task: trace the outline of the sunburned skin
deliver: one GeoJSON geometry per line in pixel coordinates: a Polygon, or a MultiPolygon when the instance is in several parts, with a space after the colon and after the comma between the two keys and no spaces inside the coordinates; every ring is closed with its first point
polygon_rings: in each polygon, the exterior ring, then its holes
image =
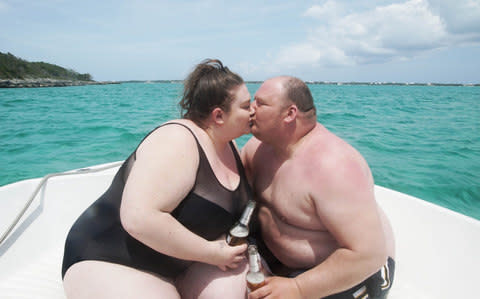
{"type": "Polygon", "coordinates": [[[258,217],[262,224],[262,231],[266,230],[270,233],[264,235],[264,242],[281,262],[286,266],[293,268],[310,268],[320,263],[338,247],[337,243],[327,231],[320,229],[312,230],[294,226],[280,220],[276,213],[263,206],[259,210],[258,217]]]}
{"type": "Polygon", "coordinates": [[[266,280],[265,286],[249,294],[249,298],[321,298],[347,290],[373,276],[386,262],[388,257],[394,258],[394,238],[389,222],[375,201],[373,178],[367,163],[358,151],[317,122],[316,111],[312,106],[313,98],[304,82],[296,78],[284,76],[266,80],[257,91],[251,106],[251,129],[253,136],[242,149],[243,162],[259,205],[258,219],[261,227],[261,237],[270,251],[285,267],[273,261],[275,275],[266,280]]]}
{"type": "MultiPolygon", "coordinates": [[[[255,166],[253,183],[259,203],[259,210],[258,215],[262,230],[264,242],[279,260],[286,266],[293,268],[311,268],[321,263],[333,252],[341,246],[321,220],[316,205],[321,204],[324,199],[320,198],[312,198],[313,190],[322,190],[322,184],[327,184],[335,167],[330,160],[317,159],[313,161],[309,159],[310,155],[329,157],[333,151],[337,156],[342,155],[350,159],[360,159],[360,164],[364,163],[360,156],[354,149],[327,130],[322,126],[318,125],[314,130],[313,138],[304,141],[303,148],[287,159],[282,159],[275,155],[272,148],[263,144],[258,147],[251,163],[255,166]],[[329,148],[322,148],[322,144],[329,144],[329,148]]],[[[383,231],[387,237],[387,249],[389,256],[394,257],[393,235],[390,225],[383,212],[378,207],[378,212],[383,231]]],[[[373,189],[373,180],[367,166],[359,174],[368,177],[373,189]]]]}

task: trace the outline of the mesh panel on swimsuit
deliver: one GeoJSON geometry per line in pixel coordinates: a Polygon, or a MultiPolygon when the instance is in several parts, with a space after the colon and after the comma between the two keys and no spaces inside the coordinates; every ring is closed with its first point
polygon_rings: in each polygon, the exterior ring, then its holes
{"type": "MultiPolygon", "coordinates": [[[[234,213],[238,208],[239,202],[234,200],[234,196],[238,196],[237,192],[242,193],[239,198],[245,198],[250,195],[246,193],[247,190],[241,190],[242,179],[247,179],[241,175],[244,175],[243,165],[237,151],[232,142],[229,143],[231,149],[235,159],[237,171],[240,175],[240,179],[239,183],[234,190],[230,190],[223,186],[218,180],[207,158],[207,157],[196,136],[190,128],[180,123],[171,122],[163,125],[181,125],[190,131],[196,142],[199,155],[199,166],[197,172],[196,181],[191,192],[221,207],[230,213],[234,213]]],[[[126,181],[136,158],[136,151],[129,157],[124,174],[124,180],[126,181]]],[[[151,134],[156,130],[154,130],[143,139],[142,142],[151,134]]]]}

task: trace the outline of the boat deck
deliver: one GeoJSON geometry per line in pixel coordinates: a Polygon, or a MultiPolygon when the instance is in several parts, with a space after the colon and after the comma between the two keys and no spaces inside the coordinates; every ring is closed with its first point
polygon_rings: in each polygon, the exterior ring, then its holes
{"type": "MultiPolygon", "coordinates": [[[[389,298],[394,299],[414,298],[418,299],[461,298],[478,298],[476,273],[480,266],[480,259],[477,254],[480,250],[480,221],[468,217],[410,196],[378,186],[375,186],[376,199],[390,218],[396,237],[396,267],[395,280],[389,298]]],[[[51,178],[41,190],[26,213],[4,243],[0,245],[0,298],[65,298],[61,280],[61,269],[64,241],[70,227],[83,210],[87,207],[107,189],[117,168],[113,168],[99,173],[74,175],[65,177],[51,178]]],[[[41,179],[31,179],[0,187],[0,233],[4,232],[21,209],[41,179]]]]}

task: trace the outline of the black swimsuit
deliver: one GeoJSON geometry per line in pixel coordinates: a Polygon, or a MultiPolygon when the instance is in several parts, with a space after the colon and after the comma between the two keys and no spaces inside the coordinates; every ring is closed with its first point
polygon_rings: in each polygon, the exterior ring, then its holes
{"type": "MultiPolygon", "coordinates": [[[[86,260],[94,260],[103,261],[125,265],[141,270],[153,272],[166,277],[175,277],[186,269],[192,262],[165,255],[154,250],[134,238],[125,231],[120,222],[120,207],[124,186],[131,168],[136,158],[135,150],[123,164],[115,176],[109,189],[80,216],[71,228],[66,240],[62,270],[62,278],[70,266],[78,262],[86,260]]],[[[176,208],[170,214],[189,230],[208,240],[214,240],[226,232],[240,216],[242,210],[247,201],[252,195],[248,185],[240,158],[232,142],[230,144],[235,157],[237,167],[240,177],[240,182],[237,188],[232,191],[227,189],[218,181],[198,140],[193,132],[185,125],[178,123],[168,123],[164,125],[176,124],[183,126],[192,133],[196,141],[199,154],[199,163],[194,187],[176,208]]]]}

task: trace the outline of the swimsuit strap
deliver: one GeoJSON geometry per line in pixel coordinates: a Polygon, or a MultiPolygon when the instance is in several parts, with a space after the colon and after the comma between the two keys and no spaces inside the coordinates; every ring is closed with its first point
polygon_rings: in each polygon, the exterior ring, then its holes
{"type": "Polygon", "coordinates": [[[136,152],[138,148],[145,139],[149,136],[155,131],[159,128],[167,125],[176,124],[185,127],[193,136],[197,144],[199,151],[201,151],[201,154],[205,155],[196,136],[191,129],[187,126],[181,123],[177,122],[169,122],[158,126],[149,132],[141,141],[133,153],[133,159],[136,160],[136,152]]]}
{"type": "Polygon", "coordinates": [[[164,124],[163,124],[157,127],[158,128],[168,125],[172,124],[176,124],[184,127],[192,134],[196,141],[197,145],[199,145],[200,144],[196,136],[192,130],[192,129],[187,126],[184,124],[177,122],[169,122],[164,124]]]}

